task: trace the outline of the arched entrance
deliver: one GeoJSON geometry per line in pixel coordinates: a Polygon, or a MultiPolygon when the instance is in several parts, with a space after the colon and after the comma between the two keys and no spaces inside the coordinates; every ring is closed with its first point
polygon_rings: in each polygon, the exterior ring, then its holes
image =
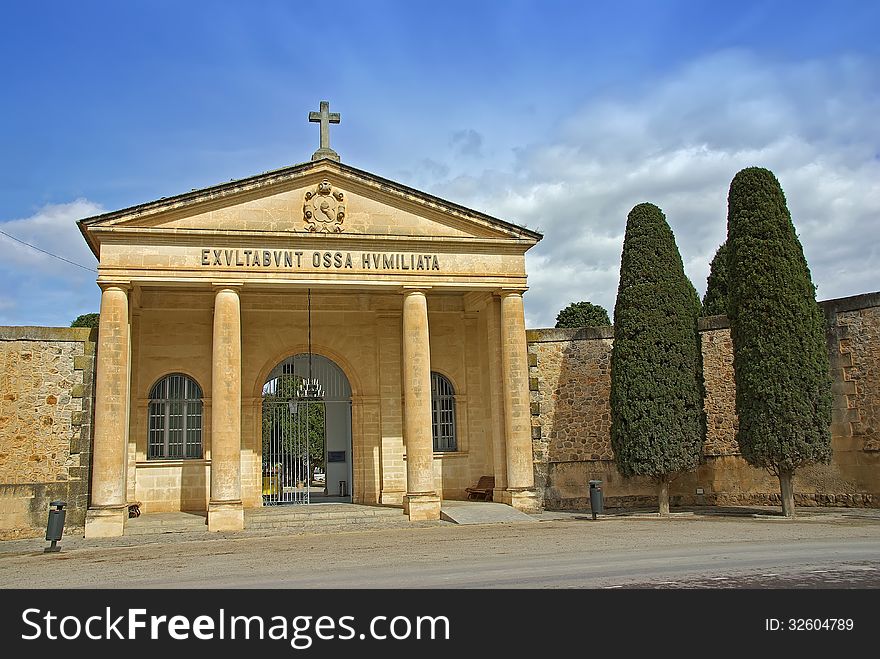
{"type": "Polygon", "coordinates": [[[270,372],[262,388],[262,492],[264,505],[303,504],[326,502],[350,502],[352,489],[351,388],[347,377],[334,361],[321,355],[301,353],[283,360],[270,372]],[[305,395],[302,385],[311,379],[319,384],[320,392],[305,395]]]}

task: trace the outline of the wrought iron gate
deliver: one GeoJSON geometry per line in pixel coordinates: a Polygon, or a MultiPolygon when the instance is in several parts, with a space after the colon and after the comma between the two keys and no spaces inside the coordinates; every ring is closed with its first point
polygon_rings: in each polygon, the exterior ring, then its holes
{"type": "MultiPolygon", "coordinates": [[[[313,469],[316,464],[323,463],[325,436],[325,412],[324,403],[320,401],[278,401],[270,399],[263,400],[263,498],[265,504],[296,503],[309,504],[311,488],[317,486],[313,469]]],[[[319,487],[323,491],[324,483],[319,487]]]]}
{"type": "MultiPolygon", "coordinates": [[[[279,363],[269,375],[263,387],[262,416],[262,492],[264,505],[310,503],[310,493],[325,494],[329,485],[326,481],[327,467],[327,406],[338,411],[341,404],[348,413],[350,422],[351,389],[347,379],[339,367],[325,356],[313,355],[314,370],[307,354],[297,354],[279,363]],[[302,397],[303,382],[308,382],[312,376],[321,384],[318,396],[302,397]]],[[[351,447],[349,435],[348,452],[351,447]]]]}

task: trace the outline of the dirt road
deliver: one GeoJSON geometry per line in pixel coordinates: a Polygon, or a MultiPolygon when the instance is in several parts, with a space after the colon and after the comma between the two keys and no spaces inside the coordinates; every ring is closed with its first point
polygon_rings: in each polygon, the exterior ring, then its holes
{"type": "Polygon", "coordinates": [[[43,554],[44,540],[16,541],[0,546],[0,585],[4,588],[400,588],[511,588],[706,587],[731,587],[737,584],[817,587],[827,574],[836,587],[880,587],[880,515],[845,511],[792,520],[777,518],[681,516],[670,519],[611,517],[595,521],[577,516],[535,523],[429,527],[321,534],[223,535],[169,534],[145,537],[126,547],[109,541],[63,540],[60,554],[43,554]]]}

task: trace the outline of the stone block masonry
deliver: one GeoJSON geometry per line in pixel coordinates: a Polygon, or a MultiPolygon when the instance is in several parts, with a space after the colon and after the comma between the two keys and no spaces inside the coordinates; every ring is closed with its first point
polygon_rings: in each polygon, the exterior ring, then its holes
{"type": "MultiPolygon", "coordinates": [[[[527,331],[533,448],[537,491],[547,509],[589,509],[588,480],[602,479],[606,506],[656,505],[655,487],[646,479],[623,479],[616,470],[610,445],[610,362],[614,328],[606,327],[575,329],[543,329],[527,331]]],[[[827,318],[827,334],[834,398],[832,433],[833,458],[830,465],[815,465],[798,471],[795,479],[796,505],[880,506],[880,292],[821,302],[827,318]]],[[[748,465],[741,456],[735,439],[736,425],[733,353],[728,321],[725,315],[699,319],[706,393],[707,437],[704,447],[705,463],[698,469],[675,480],[670,491],[672,505],[779,505],[778,479],[748,465]]]]}
{"type": "Polygon", "coordinates": [[[0,506],[0,539],[39,536],[45,532],[49,503],[54,500],[62,500],[68,503],[65,527],[66,532],[82,531],[88,500],[95,350],[97,331],[85,328],[0,327],[0,506]]]}
{"type": "Polygon", "coordinates": [[[880,293],[832,300],[823,304],[829,321],[828,339],[832,373],[834,382],[833,431],[842,438],[853,438],[855,446],[866,452],[880,452],[880,293]]]}

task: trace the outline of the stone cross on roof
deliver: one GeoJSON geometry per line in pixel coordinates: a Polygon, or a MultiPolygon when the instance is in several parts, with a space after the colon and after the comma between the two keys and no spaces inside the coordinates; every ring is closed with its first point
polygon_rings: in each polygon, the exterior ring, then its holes
{"type": "Polygon", "coordinates": [[[329,124],[332,123],[336,124],[340,123],[340,113],[329,113],[329,101],[320,101],[320,112],[309,112],[309,121],[320,123],[320,148],[312,155],[311,160],[318,160],[323,158],[327,158],[338,162],[340,159],[339,155],[329,147],[329,124]]]}

